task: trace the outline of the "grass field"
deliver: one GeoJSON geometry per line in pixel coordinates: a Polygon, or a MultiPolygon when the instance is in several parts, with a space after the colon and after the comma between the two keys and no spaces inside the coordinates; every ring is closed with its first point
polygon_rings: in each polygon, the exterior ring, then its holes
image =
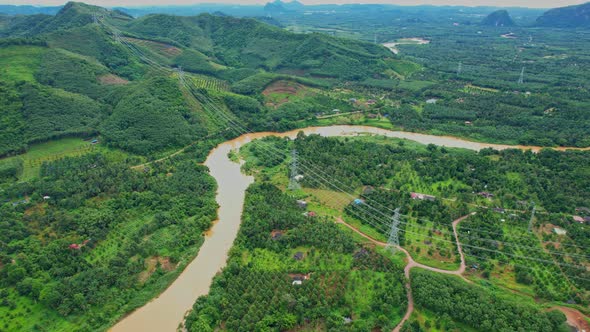
{"type": "Polygon", "coordinates": [[[430,332],[460,331],[465,332],[476,332],[477,330],[470,327],[464,324],[455,322],[448,319],[442,321],[440,316],[433,312],[427,309],[421,308],[415,308],[415,309],[410,318],[410,321],[417,321],[421,327],[430,332]],[[455,327],[454,329],[451,327],[455,327]]]}
{"type": "Polygon", "coordinates": [[[118,150],[113,150],[97,144],[93,144],[80,138],[65,138],[52,141],[35,144],[25,153],[21,155],[0,159],[0,163],[7,163],[12,162],[16,159],[21,159],[23,162],[23,171],[19,176],[19,180],[28,180],[38,176],[41,167],[43,163],[53,161],[67,157],[72,157],[94,152],[108,152],[111,157],[118,158],[125,158],[128,154],[118,150]]]}
{"type": "MultiPolygon", "coordinates": [[[[493,285],[522,294],[546,300],[554,299],[565,302],[573,298],[575,293],[584,296],[584,291],[575,285],[575,279],[568,278],[564,269],[570,264],[574,264],[568,256],[553,256],[543,247],[540,234],[527,232],[527,222],[522,219],[512,219],[507,217],[501,221],[497,220],[493,221],[487,220],[485,222],[495,222],[501,230],[502,235],[500,249],[506,255],[500,255],[492,259],[484,257],[466,255],[469,267],[472,263],[488,265],[487,270],[489,274],[487,281],[493,285]]],[[[482,271],[468,271],[473,281],[477,277],[481,277],[482,271]]],[[[465,223],[465,227],[473,227],[468,219],[465,223]]],[[[469,238],[463,240],[464,244],[469,245],[469,238]]],[[[552,230],[552,225],[547,225],[546,229],[552,230]]],[[[540,214],[538,218],[544,218],[540,214]]],[[[556,248],[551,251],[556,252],[556,248]]]]}
{"type": "Polygon", "coordinates": [[[420,224],[414,221],[410,221],[405,227],[404,235],[406,240],[404,247],[409,251],[412,256],[417,262],[430,266],[447,270],[456,270],[460,264],[456,262],[457,258],[455,254],[456,247],[454,243],[454,238],[449,230],[433,231],[430,230],[438,228],[431,222],[423,222],[420,224]]]}
{"type": "Polygon", "coordinates": [[[336,210],[342,212],[346,206],[352,202],[353,200],[350,195],[345,193],[321,189],[308,188],[304,188],[305,192],[310,194],[319,201],[320,204],[325,206],[336,210]]]}
{"type": "Polygon", "coordinates": [[[140,216],[129,222],[122,225],[108,235],[106,239],[98,243],[89,254],[84,258],[90,263],[95,263],[101,260],[107,260],[115,257],[121,248],[126,245],[127,238],[132,238],[137,235],[143,225],[147,224],[154,216],[149,215],[147,216],[140,216]]]}
{"type": "Polygon", "coordinates": [[[46,52],[46,48],[33,46],[10,46],[1,48],[0,49],[0,77],[6,80],[15,82],[22,81],[27,81],[31,82],[35,81],[34,74],[41,60],[41,56],[46,52]]]}
{"type": "Polygon", "coordinates": [[[492,94],[500,92],[498,91],[500,90],[489,88],[481,87],[470,84],[467,84],[462,90],[463,92],[473,94],[492,94]]]}
{"type": "Polygon", "coordinates": [[[182,53],[182,50],[174,46],[159,42],[152,41],[127,37],[121,38],[128,42],[138,45],[151,51],[159,55],[164,57],[171,58],[177,56],[182,53]]]}
{"type": "Polygon", "coordinates": [[[398,87],[402,89],[413,91],[418,91],[429,87],[435,84],[435,82],[429,81],[409,80],[405,80],[400,82],[398,86],[398,87]]]}
{"type": "Polygon", "coordinates": [[[229,91],[229,84],[225,81],[208,76],[190,73],[192,74],[187,74],[187,75],[197,88],[202,88],[207,90],[220,91],[229,91]]]}
{"type": "Polygon", "coordinates": [[[311,120],[307,120],[303,122],[304,126],[320,126],[343,125],[363,125],[392,130],[396,130],[401,129],[393,124],[385,117],[369,118],[359,112],[354,114],[344,114],[340,116],[335,116],[326,118],[311,120]]]}
{"type": "Polygon", "coordinates": [[[422,66],[416,63],[409,61],[402,60],[398,60],[396,61],[392,61],[389,63],[393,70],[404,78],[408,77],[415,73],[420,71],[424,69],[423,68],[422,66]]]}
{"type": "Polygon", "coordinates": [[[47,308],[44,304],[37,303],[26,297],[20,296],[14,289],[8,289],[6,294],[2,294],[2,300],[9,305],[0,305],[0,331],[73,331],[79,326],[76,322],[76,317],[72,316],[66,320],[56,312],[47,308]]]}

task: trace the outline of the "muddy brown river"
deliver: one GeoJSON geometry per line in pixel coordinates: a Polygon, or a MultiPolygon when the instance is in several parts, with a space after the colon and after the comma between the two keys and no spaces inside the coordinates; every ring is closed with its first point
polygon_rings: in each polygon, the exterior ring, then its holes
{"type": "Polygon", "coordinates": [[[207,234],[206,238],[197,256],[171,285],[158,297],[125,317],[110,330],[114,332],[133,332],[137,331],[148,332],[174,332],[183,320],[184,315],[189,311],[197,298],[208,293],[212,279],[225,265],[228,253],[237,234],[240,224],[246,189],[254,181],[253,177],[241,174],[240,165],[229,160],[228,154],[231,150],[238,149],[252,140],[270,136],[275,136],[295,138],[298,132],[302,131],[306,134],[319,134],[326,137],[345,136],[352,136],[365,133],[412,140],[424,144],[433,144],[441,146],[479,150],[485,148],[492,148],[500,150],[509,148],[528,149],[539,152],[540,147],[530,146],[517,146],[474,142],[458,138],[389,130],[372,127],[343,125],[326,127],[311,127],[283,133],[266,132],[247,134],[221,144],[211,151],[205,163],[218,185],[218,189],[216,198],[219,205],[218,220],[207,234]]]}

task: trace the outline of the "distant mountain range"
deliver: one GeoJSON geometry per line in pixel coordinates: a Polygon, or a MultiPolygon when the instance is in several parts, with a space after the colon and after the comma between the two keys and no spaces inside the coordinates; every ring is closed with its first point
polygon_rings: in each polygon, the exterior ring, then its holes
{"type": "MultiPolygon", "coordinates": [[[[426,6],[402,7],[391,5],[356,4],[344,5],[306,5],[296,0],[288,2],[279,0],[275,0],[264,5],[201,4],[189,6],[161,6],[126,8],[122,7],[115,7],[114,9],[134,17],[139,17],[154,13],[184,16],[191,16],[203,13],[213,13],[217,15],[224,14],[239,17],[255,17],[270,16],[282,14],[293,15],[303,15],[303,11],[325,11],[344,12],[372,10],[377,10],[381,12],[385,10],[400,12],[412,12],[412,10],[437,9],[445,13],[451,8],[456,8],[462,12],[471,11],[477,9],[482,10],[489,9],[493,11],[493,7],[481,7],[477,8],[465,7],[444,7],[426,6]]],[[[590,2],[585,4],[552,9],[547,11],[537,18],[534,26],[567,28],[590,27],[590,2]]],[[[64,6],[43,7],[37,6],[0,5],[0,15],[56,15],[64,6]]],[[[488,26],[511,26],[516,25],[506,10],[497,10],[486,17],[480,24],[488,26]]],[[[513,14],[520,9],[513,8],[513,14]]],[[[279,25],[278,21],[270,24],[279,25]]]]}
{"type": "Polygon", "coordinates": [[[305,5],[300,2],[296,1],[288,2],[284,2],[280,0],[275,0],[275,1],[267,3],[264,7],[265,12],[270,13],[268,14],[277,13],[290,12],[301,11],[305,9],[305,5]]]}
{"type": "Polygon", "coordinates": [[[0,5],[0,13],[8,15],[26,15],[43,14],[54,15],[64,6],[44,7],[40,6],[20,5],[0,5]]]}
{"type": "Polygon", "coordinates": [[[193,16],[180,16],[153,14],[135,18],[119,10],[108,9],[70,1],[54,15],[38,14],[30,15],[0,16],[0,106],[0,156],[21,151],[27,144],[68,135],[87,135],[98,132],[111,144],[139,154],[147,154],[174,146],[183,146],[189,143],[187,137],[203,129],[195,116],[185,112],[182,96],[177,90],[178,82],[166,75],[152,77],[163,67],[182,67],[184,72],[199,74],[202,79],[226,93],[228,107],[258,109],[258,100],[245,96],[258,93],[274,80],[281,79],[293,80],[317,87],[384,76],[399,65],[399,60],[386,48],[377,44],[334,37],[320,33],[296,34],[277,27],[272,18],[265,18],[266,24],[256,19],[227,16],[222,13],[193,16]],[[5,100],[14,101],[9,113],[5,100]],[[3,128],[15,128],[13,133],[6,134],[3,128]],[[169,129],[161,131],[162,124],[169,129]]]}
{"type": "Polygon", "coordinates": [[[548,11],[537,19],[536,24],[537,26],[552,27],[567,28],[590,27],[590,2],[584,4],[553,9],[548,11]]]}
{"type": "Polygon", "coordinates": [[[499,10],[490,14],[483,20],[481,24],[487,26],[502,27],[506,27],[515,26],[514,22],[506,10],[499,10]]]}

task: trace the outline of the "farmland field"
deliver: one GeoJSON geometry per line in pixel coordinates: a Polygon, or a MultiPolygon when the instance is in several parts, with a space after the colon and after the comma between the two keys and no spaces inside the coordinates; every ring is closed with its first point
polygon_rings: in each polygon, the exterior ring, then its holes
{"type": "Polygon", "coordinates": [[[23,167],[22,173],[18,176],[21,181],[25,180],[29,180],[37,176],[43,163],[48,163],[68,157],[75,157],[94,152],[108,152],[113,157],[120,160],[128,155],[121,151],[110,150],[98,144],[92,144],[90,139],[85,140],[80,138],[62,138],[64,139],[55,140],[48,142],[35,144],[31,146],[27,152],[21,155],[0,159],[0,165],[4,163],[10,163],[18,161],[22,161],[23,167]]]}

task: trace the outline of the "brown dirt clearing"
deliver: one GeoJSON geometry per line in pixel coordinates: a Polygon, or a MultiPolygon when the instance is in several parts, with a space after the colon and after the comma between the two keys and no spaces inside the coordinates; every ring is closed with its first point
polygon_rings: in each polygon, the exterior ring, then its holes
{"type": "Polygon", "coordinates": [[[118,76],[113,74],[108,74],[98,77],[98,79],[101,84],[108,85],[124,85],[129,83],[129,81],[118,76]]]}
{"type": "Polygon", "coordinates": [[[169,272],[176,269],[177,265],[170,262],[170,257],[163,257],[153,256],[145,259],[145,263],[146,269],[140,273],[138,278],[140,283],[145,283],[149,278],[156,270],[159,265],[164,271],[169,272]]]}

